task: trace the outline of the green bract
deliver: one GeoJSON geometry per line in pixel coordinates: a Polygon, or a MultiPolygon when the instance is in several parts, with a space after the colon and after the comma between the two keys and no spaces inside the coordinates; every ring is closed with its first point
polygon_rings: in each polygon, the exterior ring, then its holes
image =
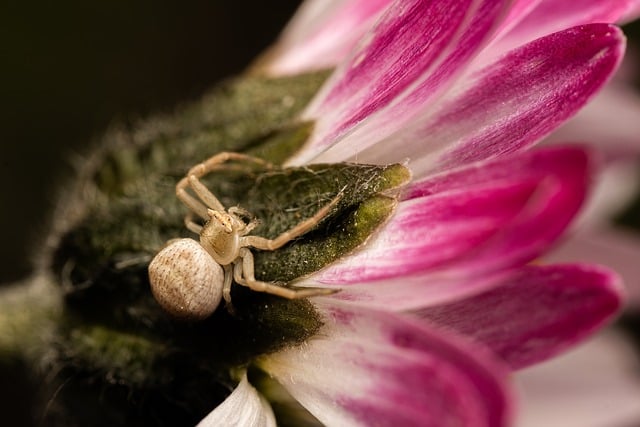
{"type": "MultiPolygon", "coordinates": [[[[199,238],[184,228],[183,220],[187,210],[175,196],[175,185],[188,169],[220,151],[244,152],[279,164],[303,145],[313,128],[313,123],[300,123],[294,119],[317,90],[327,73],[277,79],[250,77],[225,83],[197,104],[178,111],[175,115],[149,119],[130,132],[118,128],[107,135],[83,166],[77,186],[71,188],[60,209],[49,266],[54,289],[65,297],[59,310],[33,311],[51,313],[52,337],[41,342],[48,349],[39,353],[58,374],[52,384],[52,390],[66,381],[47,416],[50,422],[73,425],[86,413],[91,424],[163,422],[193,424],[225,398],[234,383],[231,372],[260,355],[303,342],[319,330],[321,320],[308,300],[287,300],[233,285],[232,297],[235,310],[232,314],[221,306],[208,320],[195,324],[177,322],[166,315],[151,296],[146,269],[150,260],[168,240],[180,237],[199,238]],[[94,414],[109,411],[104,419],[94,414]],[[102,398],[86,398],[96,393],[102,398]]],[[[294,168],[265,168],[237,164],[207,176],[203,181],[226,207],[241,206],[261,221],[252,234],[271,238],[305,220],[340,193],[342,197],[335,209],[308,233],[275,252],[254,250],[257,279],[287,283],[316,271],[360,247],[391,214],[396,206],[395,192],[409,179],[409,171],[402,165],[320,164],[294,168]]],[[[32,336],[34,322],[21,321],[27,330],[16,330],[16,336],[32,336]]],[[[9,322],[0,316],[0,330],[9,322]]]]}

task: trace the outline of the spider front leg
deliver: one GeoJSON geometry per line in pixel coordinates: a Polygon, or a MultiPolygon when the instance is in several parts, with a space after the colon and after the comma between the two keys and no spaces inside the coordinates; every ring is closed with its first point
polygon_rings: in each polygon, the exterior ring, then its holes
{"type": "Polygon", "coordinates": [[[258,236],[248,236],[242,237],[242,242],[243,246],[250,246],[257,249],[268,250],[276,250],[293,240],[309,231],[319,223],[343,197],[343,193],[341,192],[329,203],[316,212],[313,216],[301,222],[289,230],[282,233],[273,239],[269,239],[258,236]]]}
{"type": "Polygon", "coordinates": [[[203,219],[207,220],[209,217],[207,211],[208,208],[218,211],[224,211],[225,209],[221,202],[207,189],[205,185],[200,182],[200,178],[216,170],[223,163],[233,160],[256,164],[268,169],[274,166],[270,163],[258,158],[239,153],[229,152],[222,152],[193,167],[189,170],[184,178],[180,180],[176,186],[176,195],[187,207],[203,219]],[[196,199],[187,192],[189,186],[201,200],[196,199]]]}
{"type": "Polygon", "coordinates": [[[306,298],[316,296],[333,294],[338,291],[334,289],[318,288],[296,289],[287,288],[270,283],[257,280],[254,275],[254,260],[253,255],[248,248],[241,248],[239,254],[240,259],[235,262],[233,272],[234,280],[239,284],[247,287],[256,292],[262,292],[289,299],[295,299],[306,298]]]}
{"type": "Polygon", "coordinates": [[[257,227],[261,222],[256,218],[251,215],[251,213],[244,209],[237,206],[228,209],[228,213],[235,216],[241,218],[244,222],[245,218],[247,220],[246,225],[241,234],[243,235],[247,234],[257,227]]]}
{"type": "Polygon", "coordinates": [[[199,235],[201,233],[203,226],[195,222],[195,216],[193,212],[190,212],[185,216],[184,223],[187,229],[194,233],[199,235]]]}
{"type": "Polygon", "coordinates": [[[233,152],[221,152],[211,157],[205,161],[193,167],[188,171],[187,176],[191,176],[192,175],[200,178],[217,169],[217,166],[230,160],[243,161],[247,163],[252,163],[269,169],[273,167],[271,163],[265,160],[245,154],[233,152]]]}

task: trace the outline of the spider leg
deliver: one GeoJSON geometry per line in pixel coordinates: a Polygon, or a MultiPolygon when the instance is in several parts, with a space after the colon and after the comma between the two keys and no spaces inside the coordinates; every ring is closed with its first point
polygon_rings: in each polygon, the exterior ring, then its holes
{"type": "Polygon", "coordinates": [[[311,217],[301,222],[289,230],[284,232],[275,238],[273,240],[258,236],[250,236],[242,237],[243,246],[251,246],[258,249],[265,250],[274,250],[278,249],[294,239],[306,233],[319,223],[343,197],[343,193],[341,192],[336,196],[330,202],[319,210],[311,217]]]}
{"type": "Polygon", "coordinates": [[[201,218],[206,220],[210,219],[207,211],[207,207],[199,201],[187,193],[185,189],[188,182],[189,181],[185,178],[178,183],[176,187],[176,196],[192,211],[201,218]]]}
{"type": "Polygon", "coordinates": [[[230,160],[243,161],[249,163],[253,163],[268,168],[273,167],[270,163],[258,158],[239,153],[229,152],[222,152],[193,167],[189,170],[184,178],[180,180],[176,186],[176,195],[187,207],[203,219],[208,220],[207,206],[214,210],[225,211],[224,207],[218,200],[198,179],[217,169],[217,166],[230,160]],[[188,187],[192,188],[196,194],[202,201],[197,200],[186,191],[188,187]]]}
{"type": "Polygon", "coordinates": [[[297,299],[323,295],[328,295],[339,291],[334,289],[318,288],[296,289],[287,288],[267,282],[256,280],[254,276],[254,260],[253,255],[250,250],[246,248],[241,248],[240,253],[241,261],[237,261],[234,266],[234,279],[239,284],[248,287],[253,291],[266,293],[289,299],[297,299]]]}
{"type": "Polygon", "coordinates": [[[224,272],[224,278],[222,295],[225,302],[228,307],[231,307],[231,288],[233,276],[232,264],[223,266],[224,272]]]}
{"type": "Polygon", "coordinates": [[[249,233],[259,225],[260,221],[256,218],[252,216],[250,212],[238,206],[235,206],[228,209],[228,214],[234,215],[243,219],[247,219],[250,221],[246,225],[244,229],[240,230],[240,235],[244,236],[249,233]]]}
{"type": "Polygon", "coordinates": [[[248,234],[260,224],[260,222],[258,219],[254,218],[247,224],[243,232],[244,235],[248,234]]]}
{"type": "Polygon", "coordinates": [[[231,152],[221,152],[211,157],[205,161],[193,167],[188,171],[187,176],[194,175],[199,178],[217,169],[217,166],[230,160],[243,161],[247,163],[251,163],[268,168],[273,168],[272,164],[262,159],[241,153],[231,152]]]}
{"type": "Polygon", "coordinates": [[[237,216],[243,217],[249,219],[253,219],[253,217],[251,213],[245,209],[238,206],[233,206],[235,207],[229,207],[228,212],[237,216]]]}
{"type": "Polygon", "coordinates": [[[191,212],[185,216],[184,223],[187,229],[198,235],[200,234],[203,227],[199,224],[197,224],[194,220],[194,214],[191,212]]]}
{"type": "Polygon", "coordinates": [[[205,205],[210,208],[214,210],[223,212],[226,210],[222,204],[208,188],[199,180],[197,176],[193,175],[190,175],[187,177],[189,184],[196,194],[205,205]]]}

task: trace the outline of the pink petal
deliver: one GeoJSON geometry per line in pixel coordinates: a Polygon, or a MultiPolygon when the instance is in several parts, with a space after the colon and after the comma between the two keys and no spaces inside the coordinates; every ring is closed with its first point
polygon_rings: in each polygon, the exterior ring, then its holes
{"type": "Polygon", "coordinates": [[[337,262],[311,277],[312,282],[343,287],[351,283],[364,283],[380,279],[414,275],[443,267],[464,272],[494,271],[527,262],[536,257],[560,236],[583,202],[589,181],[590,166],[588,153],[580,147],[555,147],[477,164],[413,184],[406,196],[418,198],[402,202],[394,216],[360,251],[337,262]]]}
{"type": "Polygon", "coordinates": [[[599,263],[611,268],[617,272],[622,277],[629,292],[629,303],[636,308],[640,308],[640,236],[637,232],[608,228],[579,230],[544,259],[549,262],[574,261],[599,263]]]}
{"type": "Polygon", "coordinates": [[[495,158],[464,165],[457,169],[451,170],[435,175],[430,175],[411,183],[403,196],[404,199],[411,199],[451,191],[465,190],[478,185],[486,185],[491,182],[498,186],[502,182],[508,183],[530,179],[538,179],[548,175],[565,175],[567,165],[573,165],[573,173],[584,174],[591,155],[591,150],[583,146],[577,145],[559,145],[551,147],[545,147],[527,151],[518,152],[508,156],[495,158]]]}
{"type": "Polygon", "coordinates": [[[249,383],[245,373],[235,390],[217,407],[202,420],[197,427],[239,426],[246,427],[276,427],[276,421],[270,405],[249,383]]]}
{"type": "Polygon", "coordinates": [[[532,198],[531,202],[515,221],[506,224],[489,242],[474,253],[469,254],[467,259],[459,261],[461,268],[478,273],[482,271],[491,271],[518,266],[531,261],[543,254],[564,232],[583,204],[590,183],[591,171],[590,160],[586,152],[575,151],[572,160],[564,165],[564,169],[557,171],[557,176],[551,176],[541,183],[537,194],[532,198]]]}
{"type": "Polygon", "coordinates": [[[613,81],[597,95],[574,117],[546,138],[544,142],[575,141],[580,141],[596,144],[603,149],[620,151],[640,157],[640,98],[632,86],[613,81]]]}
{"type": "Polygon", "coordinates": [[[493,236],[507,224],[513,222],[519,213],[523,211],[539,187],[540,177],[529,176],[511,183],[505,181],[480,185],[463,190],[452,191],[402,202],[392,218],[362,250],[333,264],[328,268],[314,275],[315,279],[322,283],[341,284],[375,280],[428,270],[452,261],[473,251],[493,236]]]}
{"type": "MultiPolygon", "coordinates": [[[[400,0],[393,4],[358,50],[354,52],[337,71],[309,107],[303,117],[317,121],[314,133],[307,145],[289,164],[300,164],[306,162],[330,146],[376,112],[383,110],[402,95],[405,99],[400,110],[384,111],[385,123],[394,130],[408,120],[408,103],[418,108],[441,91],[457,75],[485,41],[505,11],[507,0],[400,0]]],[[[379,123],[376,127],[378,138],[382,137],[379,123]]]]}
{"type": "Polygon", "coordinates": [[[358,160],[364,162],[396,161],[411,156],[410,167],[417,176],[456,167],[468,162],[505,154],[526,148],[552,131],[580,109],[602,86],[612,74],[621,59],[624,48],[624,37],[618,28],[603,24],[594,24],[564,31],[538,40],[511,53],[496,63],[468,78],[464,88],[460,88],[438,106],[438,110],[429,117],[364,153],[358,153],[358,160]]]}
{"type": "Polygon", "coordinates": [[[531,12],[510,31],[506,33],[483,54],[484,57],[495,56],[544,36],[576,26],[594,23],[614,23],[619,21],[621,17],[629,11],[634,0],[542,0],[531,12]]]}
{"type": "Polygon", "coordinates": [[[326,284],[314,282],[311,278],[304,282],[304,286],[331,287],[341,290],[329,297],[339,301],[344,301],[354,305],[397,312],[401,311],[414,310],[455,301],[475,295],[500,284],[509,276],[508,271],[486,272],[475,272],[467,270],[457,269],[455,266],[449,269],[419,272],[404,276],[346,285],[342,287],[338,284],[326,284]]]}
{"type": "Polygon", "coordinates": [[[615,275],[609,271],[591,266],[566,265],[562,266],[525,267],[502,285],[472,298],[436,307],[429,307],[417,313],[424,319],[443,325],[464,335],[469,335],[489,347],[516,370],[549,358],[567,349],[591,334],[609,320],[621,308],[622,290],[615,275]]]}
{"type": "Polygon", "coordinates": [[[306,0],[301,6],[283,33],[273,50],[268,54],[266,63],[260,64],[267,73],[274,75],[294,74],[336,66],[348,53],[371,26],[383,11],[390,4],[392,0],[339,0],[335,1],[321,0],[306,0]]]}
{"type": "Polygon", "coordinates": [[[442,427],[463,425],[470,427],[507,425],[510,417],[511,401],[505,380],[505,370],[483,349],[469,346],[454,335],[447,335],[391,313],[354,308],[317,299],[318,307],[324,314],[324,329],[314,338],[301,345],[265,357],[261,362],[262,367],[284,385],[294,397],[325,425],[432,426],[442,427]]]}

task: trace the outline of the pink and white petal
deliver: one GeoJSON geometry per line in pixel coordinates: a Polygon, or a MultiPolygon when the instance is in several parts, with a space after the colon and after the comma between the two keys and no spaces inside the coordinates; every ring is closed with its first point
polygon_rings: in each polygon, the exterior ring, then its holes
{"type": "Polygon", "coordinates": [[[425,176],[410,183],[405,190],[402,196],[405,200],[451,191],[466,190],[474,187],[491,185],[500,186],[504,183],[511,183],[533,179],[538,180],[546,176],[553,175],[565,175],[567,165],[574,165],[571,173],[582,175],[593,161],[589,159],[594,156],[593,150],[586,145],[572,144],[547,146],[527,151],[522,151],[511,155],[484,160],[464,165],[459,168],[425,176]]]}
{"type": "Polygon", "coordinates": [[[341,285],[407,275],[430,270],[451,262],[476,250],[508,224],[517,221],[517,217],[527,206],[537,192],[540,182],[540,177],[528,177],[520,181],[491,183],[486,186],[477,186],[467,189],[448,192],[401,202],[393,216],[385,226],[373,236],[361,250],[334,263],[327,268],[313,275],[314,280],[324,284],[341,285]]]}
{"type": "Polygon", "coordinates": [[[442,427],[463,425],[471,427],[507,425],[511,417],[512,398],[506,381],[506,370],[485,349],[468,344],[453,334],[447,334],[389,312],[367,310],[320,298],[314,300],[323,316],[324,327],[316,336],[303,344],[264,357],[259,364],[286,388],[293,397],[322,422],[327,425],[429,426],[442,427]]]}
{"type": "Polygon", "coordinates": [[[640,119],[640,95],[630,86],[614,81],[591,100],[577,115],[567,122],[546,138],[544,142],[575,141],[582,141],[595,144],[606,150],[617,150],[640,159],[640,119]]]}
{"type": "MultiPolygon", "coordinates": [[[[440,303],[447,303],[469,297],[496,286],[506,272],[532,261],[548,251],[549,247],[557,241],[578,211],[584,200],[588,186],[590,165],[586,152],[576,149],[572,160],[570,155],[563,158],[569,162],[556,171],[556,176],[551,175],[541,182],[537,190],[520,212],[509,221],[504,223],[485,241],[470,250],[457,252],[448,260],[440,259],[442,264],[421,266],[418,259],[414,262],[408,262],[406,256],[394,258],[395,248],[389,247],[387,252],[381,251],[382,257],[377,261],[389,271],[394,271],[394,276],[383,276],[386,272],[377,268],[375,260],[367,259],[367,246],[363,251],[336,263],[301,282],[301,286],[335,287],[342,290],[333,297],[360,305],[395,310],[416,309],[440,303]],[[390,263],[394,259],[399,267],[390,263]]],[[[404,240],[410,242],[421,242],[420,234],[404,235],[404,240]]],[[[428,260],[432,254],[428,253],[424,256],[428,260]]]]}
{"type": "Polygon", "coordinates": [[[373,25],[375,21],[392,0],[306,0],[300,7],[271,51],[267,53],[266,60],[260,64],[261,69],[272,75],[280,75],[293,74],[334,67],[348,55],[349,51],[353,49],[357,42],[373,25]]]}
{"type": "Polygon", "coordinates": [[[640,308],[640,235],[631,231],[625,231],[617,229],[598,227],[600,228],[581,229],[545,257],[545,262],[568,262],[575,261],[600,263],[616,271],[623,278],[629,297],[629,303],[636,308],[640,308]]]}
{"type": "MultiPolygon", "coordinates": [[[[347,287],[351,284],[362,284],[381,279],[422,275],[438,268],[459,271],[463,276],[485,274],[519,265],[535,258],[547,249],[561,235],[584,201],[590,180],[591,162],[588,152],[579,147],[555,147],[496,160],[475,164],[463,169],[419,182],[409,190],[408,197],[425,196],[401,202],[392,218],[361,250],[336,262],[302,282],[303,287],[310,281],[316,285],[347,287]]],[[[408,280],[405,285],[413,287],[413,280],[408,280]]],[[[393,289],[402,289],[402,283],[398,283],[393,289]]]]}
{"type": "Polygon", "coordinates": [[[202,420],[198,423],[198,427],[214,427],[225,426],[248,427],[276,427],[277,425],[273,412],[269,404],[248,381],[247,377],[245,372],[240,382],[233,392],[217,407],[202,420]]]}
{"type": "Polygon", "coordinates": [[[534,266],[524,267],[501,285],[471,298],[453,303],[426,308],[415,313],[422,318],[446,327],[463,335],[471,337],[490,348],[514,369],[519,369],[549,358],[580,342],[612,319],[621,307],[623,290],[616,275],[605,269],[584,265],[558,265],[554,266],[534,266]]]}
{"type": "Polygon", "coordinates": [[[578,348],[543,364],[535,366],[518,373],[516,377],[523,395],[523,402],[516,425],[518,427],[628,427],[640,425],[640,366],[640,362],[631,345],[621,336],[609,331],[596,337],[578,348]]]}
{"type": "Polygon", "coordinates": [[[456,167],[470,162],[514,152],[528,147],[555,129],[580,109],[607,81],[619,63],[624,50],[624,37],[619,28],[605,24],[594,24],[568,30],[545,37],[516,50],[485,69],[465,79],[465,87],[460,87],[421,120],[357,156],[358,161],[374,163],[396,161],[410,157],[410,167],[417,177],[456,167]]]}
{"type": "Polygon", "coordinates": [[[581,160],[578,156],[554,177],[549,177],[540,185],[537,193],[523,211],[512,222],[508,223],[485,244],[463,259],[457,260],[458,268],[477,272],[489,272],[507,268],[512,268],[532,261],[546,252],[565,231],[585,201],[590,182],[592,165],[585,151],[581,160]]]}
{"type": "Polygon", "coordinates": [[[347,284],[341,287],[340,284],[324,284],[308,279],[304,282],[304,286],[333,288],[341,290],[329,298],[359,306],[396,312],[420,309],[425,307],[452,302],[471,297],[499,285],[510,276],[510,271],[482,272],[476,273],[470,270],[454,268],[432,271],[423,271],[400,277],[396,277],[373,281],[347,284]]]}
{"type": "Polygon", "coordinates": [[[480,63],[488,61],[490,57],[495,57],[544,36],[576,26],[594,23],[616,23],[625,15],[629,13],[635,0],[541,0],[529,14],[509,31],[504,33],[486,50],[482,54],[478,61],[480,63]]]}
{"type": "MultiPolygon", "coordinates": [[[[333,161],[337,159],[334,154],[328,154],[329,158],[313,158],[330,147],[334,142],[350,133],[357,127],[375,118],[376,122],[383,120],[386,126],[395,129],[410,120],[412,112],[436,97],[457,76],[485,42],[506,12],[510,0],[399,0],[393,4],[356,51],[341,65],[312,102],[302,117],[316,121],[314,132],[304,149],[289,160],[289,164],[301,164],[310,161],[333,161]],[[404,99],[399,110],[396,106],[390,110],[386,107],[397,102],[399,97],[404,99]]],[[[349,135],[343,142],[340,149],[353,153],[348,147],[357,139],[359,144],[369,142],[349,135]]],[[[382,137],[380,125],[376,125],[377,137],[382,137]]]]}

